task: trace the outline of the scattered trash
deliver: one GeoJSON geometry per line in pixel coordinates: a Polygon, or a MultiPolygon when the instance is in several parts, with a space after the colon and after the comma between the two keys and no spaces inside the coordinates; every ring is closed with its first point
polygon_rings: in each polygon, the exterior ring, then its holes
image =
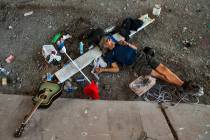
{"type": "Polygon", "coordinates": [[[86,132],[82,132],[81,135],[83,136],[87,136],[89,134],[86,132]]]}
{"type": "Polygon", "coordinates": [[[83,42],[80,42],[79,44],[80,54],[81,56],[84,52],[84,46],[83,42]]]}
{"type": "Polygon", "coordinates": [[[113,31],[116,27],[117,26],[111,26],[107,28],[104,30],[105,33],[109,33],[113,31]]]}
{"type": "Polygon", "coordinates": [[[62,53],[66,52],[65,43],[64,45],[64,40],[60,39],[62,40],[57,41],[58,51],[60,51],[62,53]]]}
{"type": "Polygon", "coordinates": [[[194,94],[194,95],[199,97],[204,95],[204,88],[203,87],[199,87],[199,88],[198,92],[194,94]]]}
{"type": "Polygon", "coordinates": [[[11,25],[7,28],[11,30],[14,28],[11,26],[11,25]]]}
{"type": "Polygon", "coordinates": [[[58,34],[58,36],[53,39],[58,43],[56,43],[58,48],[57,48],[60,53],[65,53],[66,51],[66,49],[64,41],[67,39],[72,38],[70,37],[73,37],[68,34],[62,36],[62,38],[60,34],[58,34]],[[60,38],[57,38],[58,37],[60,38]]]}
{"type": "Polygon", "coordinates": [[[71,38],[72,38],[72,36],[68,34],[64,35],[63,35],[62,39],[63,37],[63,41],[64,40],[71,38]]]}
{"type": "Polygon", "coordinates": [[[64,86],[64,90],[68,93],[72,93],[74,91],[78,89],[78,87],[72,85],[70,81],[66,81],[64,86]]]}
{"type": "Polygon", "coordinates": [[[56,43],[58,40],[62,35],[62,33],[60,32],[56,34],[52,39],[52,43],[56,43]]]}
{"type": "Polygon", "coordinates": [[[84,94],[95,100],[101,99],[100,98],[98,85],[94,82],[96,81],[92,81],[92,82],[85,86],[83,90],[84,94]]]}
{"type": "Polygon", "coordinates": [[[5,60],[8,64],[12,63],[15,59],[14,55],[10,54],[5,60]]]}
{"type": "Polygon", "coordinates": [[[24,13],[24,16],[28,16],[33,14],[33,11],[28,11],[30,12],[24,13]]]}
{"type": "Polygon", "coordinates": [[[76,79],[76,82],[80,83],[85,82],[85,78],[84,77],[80,77],[76,79]]]}
{"type": "Polygon", "coordinates": [[[161,5],[157,4],[156,3],[154,8],[153,9],[153,13],[152,11],[153,15],[158,16],[160,15],[161,11],[161,5]]]}
{"type": "Polygon", "coordinates": [[[47,58],[51,53],[53,50],[57,55],[57,51],[53,45],[43,45],[42,48],[42,56],[43,54],[44,58],[47,58]]]}
{"type": "Polygon", "coordinates": [[[7,79],[8,78],[4,77],[2,79],[2,86],[6,86],[7,84],[7,79]]]}
{"type": "Polygon", "coordinates": [[[142,95],[154,86],[156,82],[156,79],[150,76],[147,76],[143,77],[141,76],[129,84],[130,89],[139,96],[140,96],[142,95]]]}
{"type": "Polygon", "coordinates": [[[52,81],[53,77],[54,76],[50,73],[47,73],[46,80],[48,81],[52,81]]]}
{"type": "Polygon", "coordinates": [[[5,75],[9,75],[11,73],[4,68],[0,67],[0,75],[1,73],[5,75]]]}
{"type": "Polygon", "coordinates": [[[59,63],[61,60],[61,56],[58,55],[57,51],[54,47],[53,45],[43,45],[42,48],[42,54],[46,60],[49,64],[54,64],[55,65],[59,64],[59,63]]]}
{"type": "Polygon", "coordinates": [[[164,90],[164,87],[167,87],[164,85],[156,85],[158,86],[154,86],[154,88],[152,88],[147,92],[143,95],[143,99],[148,102],[156,102],[160,103],[165,102],[171,102],[173,98],[172,97],[171,92],[164,90]]]}

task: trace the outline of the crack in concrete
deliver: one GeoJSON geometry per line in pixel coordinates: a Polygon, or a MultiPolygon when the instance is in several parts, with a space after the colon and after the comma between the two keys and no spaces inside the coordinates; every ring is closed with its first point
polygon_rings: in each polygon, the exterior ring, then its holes
{"type": "Polygon", "coordinates": [[[167,115],[165,111],[165,109],[162,104],[160,104],[160,108],[163,115],[164,116],[167,123],[169,127],[174,138],[174,140],[179,140],[178,137],[176,130],[174,129],[170,121],[168,116],[167,115]]]}

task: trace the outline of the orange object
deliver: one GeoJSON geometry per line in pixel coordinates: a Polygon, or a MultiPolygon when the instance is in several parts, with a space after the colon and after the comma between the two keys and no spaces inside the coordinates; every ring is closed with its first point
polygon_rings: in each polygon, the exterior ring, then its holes
{"type": "Polygon", "coordinates": [[[184,82],[175,74],[169,69],[165,66],[162,64],[159,65],[159,66],[154,69],[156,70],[152,70],[151,75],[155,77],[165,81],[169,83],[180,87],[181,86],[182,86],[184,82]]]}
{"type": "Polygon", "coordinates": [[[8,63],[12,63],[15,59],[15,57],[11,54],[4,60],[8,63]]]}

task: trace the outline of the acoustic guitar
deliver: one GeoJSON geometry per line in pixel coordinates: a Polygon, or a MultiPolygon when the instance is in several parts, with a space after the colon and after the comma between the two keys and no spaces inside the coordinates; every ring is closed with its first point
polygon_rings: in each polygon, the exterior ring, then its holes
{"type": "Polygon", "coordinates": [[[44,82],[40,84],[39,90],[38,94],[33,97],[32,100],[34,105],[32,109],[25,117],[20,126],[15,132],[14,136],[16,137],[20,137],[24,131],[25,126],[27,125],[29,121],[32,117],[36,111],[39,107],[42,108],[47,108],[51,105],[53,101],[59,97],[61,95],[62,85],[56,84],[57,83],[48,82],[44,82]]]}

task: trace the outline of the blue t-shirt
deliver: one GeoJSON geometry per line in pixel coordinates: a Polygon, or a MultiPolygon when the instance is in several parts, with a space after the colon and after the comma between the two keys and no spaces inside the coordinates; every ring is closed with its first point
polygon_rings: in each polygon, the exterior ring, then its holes
{"type": "Polygon", "coordinates": [[[124,46],[117,44],[115,44],[115,47],[109,52],[105,54],[104,59],[109,65],[115,62],[116,62],[122,65],[131,65],[136,59],[136,50],[133,49],[128,46],[124,46]]]}

